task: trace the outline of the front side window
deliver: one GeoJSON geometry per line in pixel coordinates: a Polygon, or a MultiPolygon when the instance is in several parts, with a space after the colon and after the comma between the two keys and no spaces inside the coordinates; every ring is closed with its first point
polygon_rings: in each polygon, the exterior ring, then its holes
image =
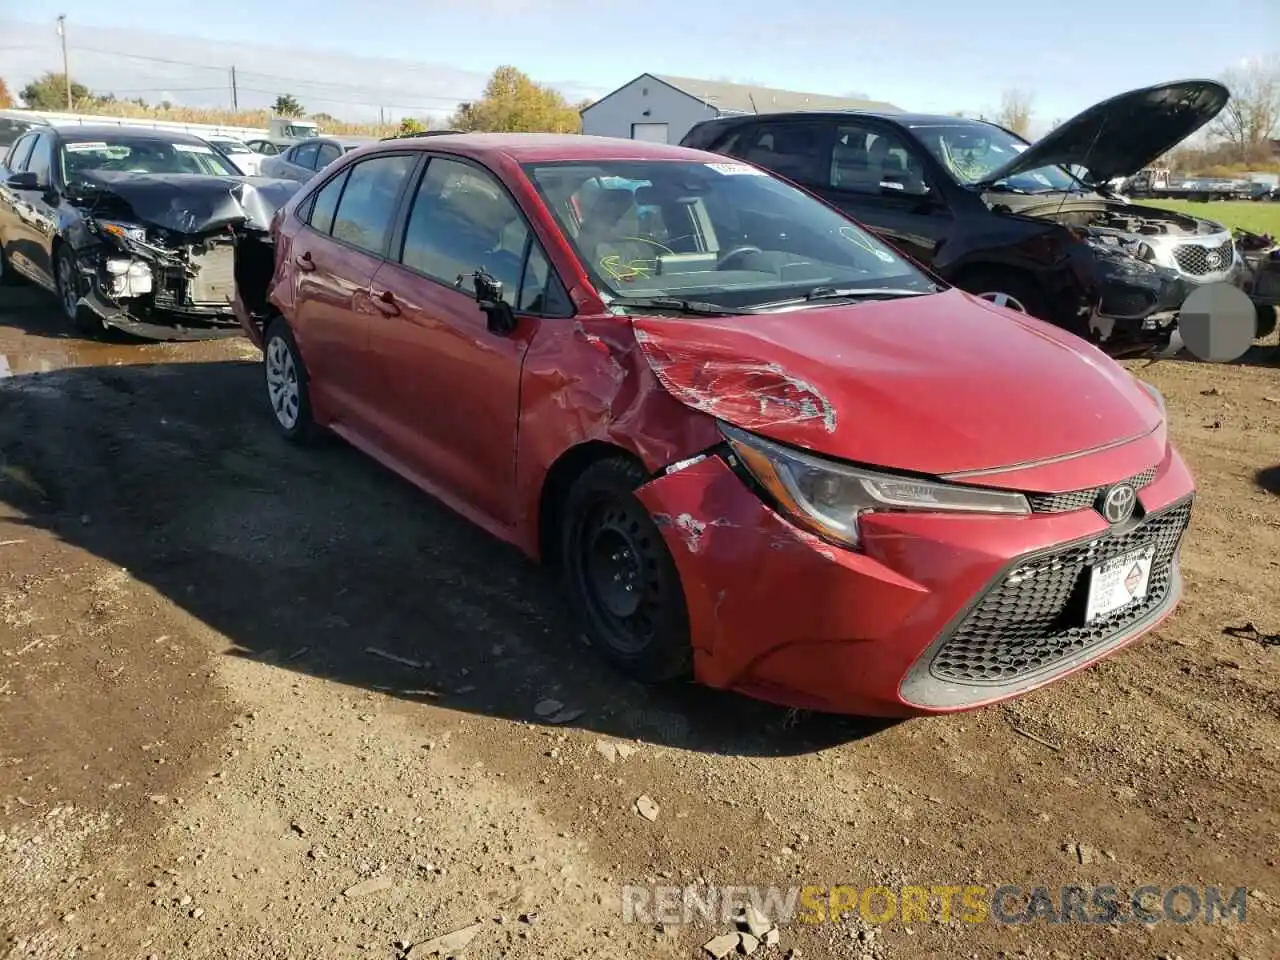
{"type": "Polygon", "coordinates": [[[11,148],[6,161],[6,165],[10,171],[15,173],[25,171],[27,162],[36,138],[36,134],[27,134],[17,140],[11,148]]]}
{"type": "Polygon", "coordinates": [[[48,186],[52,184],[53,161],[53,134],[39,134],[27,163],[27,171],[36,173],[37,181],[41,186],[48,186]]]}
{"type": "MultiPolygon", "coordinates": [[[[1029,143],[991,124],[970,122],[944,125],[921,125],[912,127],[912,132],[961,185],[972,186],[987,181],[992,174],[1029,148],[1029,143]]],[[[1024,193],[1047,193],[1078,189],[1077,181],[1061,166],[1047,165],[1014,175],[992,184],[996,187],[1024,193]]]]}
{"type": "Polygon", "coordinates": [[[59,156],[63,181],[70,185],[91,171],[206,175],[239,177],[242,173],[209,144],[172,142],[155,138],[132,137],[128,135],[109,135],[100,140],[75,140],[63,143],[59,156]]]}
{"type": "Polygon", "coordinates": [[[622,161],[527,163],[525,170],[598,287],[609,297],[674,297],[742,308],[803,296],[821,287],[906,290],[923,293],[935,292],[937,286],[908,261],[839,212],[793,186],[739,161],[703,162],[667,160],[622,161]],[[583,191],[591,180],[599,185],[583,191]]]}
{"type": "Polygon", "coordinates": [[[372,253],[381,254],[388,235],[396,207],[405,181],[415,165],[416,158],[408,153],[374,157],[352,165],[333,220],[332,237],[372,253]]]}
{"type": "Polygon", "coordinates": [[[919,158],[911,152],[901,138],[891,132],[859,124],[838,126],[832,152],[829,185],[833,188],[852,192],[882,195],[920,196],[929,192],[919,158]]]}

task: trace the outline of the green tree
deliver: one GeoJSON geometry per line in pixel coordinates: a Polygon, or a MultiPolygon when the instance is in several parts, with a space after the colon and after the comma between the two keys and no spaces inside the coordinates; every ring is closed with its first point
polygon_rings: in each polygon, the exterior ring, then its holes
{"type": "Polygon", "coordinates": [[[428,128],[424,122],[416,118],[410,117],[405,117],[400,121],[399,134],[412,134],[425,132],[428,128]]]}
{"type": "Polygon", "coordinates": [[[323,111],[310,114],[309,118],[323,128],[330,127],[338,122],[337,118],[323,111]]]}
{"type": "MultiPolygon", "coordinates": [[[[66,78],[63,73],[48,72],[29,83],[18,94],[29,109],[56,111],[67,109],[66,78]]],[[[93,98],[89,88],[73,79],[71,85],[72,105],[93,98]]]]}
{"type": "Polygon", "coordinates": [[[0,77],[0,108],[11,108],[15,105],[14,100],[5,81],[0,77]]]}
{"type": "Polygon", "coordinates": [[[480,100],[459,104],[457,112],[450,118],[448,126],[462,131],[508,132],[542,132],[579,133],[581,128],[579,113],[556,90],[538,84],[514,66],[501,66],[494,71],[480,100]]]}
{"type": "Polygon", "coordinates": [[[287,117],[302,117],[306,114],[303,105],[291,94],[281,94],[274,100],[273,110],[277,115],[287,117]]]}

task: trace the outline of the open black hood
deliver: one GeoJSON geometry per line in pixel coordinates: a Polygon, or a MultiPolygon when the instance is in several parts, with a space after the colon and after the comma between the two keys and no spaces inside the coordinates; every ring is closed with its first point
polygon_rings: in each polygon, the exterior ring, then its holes
{"type": "Polygon", "coordinates": [[[108,208],[107,197],[128,205],[137,223],[187,235],[203,234],[225,229],[231,226],[266,232],[274,215],[303,185],[298,182],[273,178],[137,173],[106,171],[87,171],[67,192],[86,206],[108,208]]]}
{"type": "Polygon", "coordinates": [[[1223,84],[1210,80],[1183,80],[1136,90],[1102,101],[1070,119],[983,180],[985,186],[1017,174],[1052,165],[1067,166],[1077,164],[1087,167],[1094,183],[1102,183],[1114,178],[1132,175],[1206,125],[1224,109],[1231,94],[1223,84]]]}

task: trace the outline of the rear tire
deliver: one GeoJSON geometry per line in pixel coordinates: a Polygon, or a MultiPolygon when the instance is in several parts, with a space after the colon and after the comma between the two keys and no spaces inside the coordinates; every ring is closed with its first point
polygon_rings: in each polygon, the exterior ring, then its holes
{"type": "Polygon", "coordinates": [[[281,435],[291,443],[306,444],[315,440],[318,430],[313,418],[309,394],[309,379],[295,340],[284,318],[277,318],[268,325],[263,342],[263,357],[264,385],[273,420],[281,435]]]}
{"type": "Polygon", "coordinates": [[[651,684],[687,678],[692,675],[692,651],[686,603],[678,571],[658,527],[634,492],[647,478],[639,465],[625,458],[609,458],[590,465],[571,486],[561,516],[561,561],[565,586],[587,641],[615,666],[634,679],[651,684]]]}

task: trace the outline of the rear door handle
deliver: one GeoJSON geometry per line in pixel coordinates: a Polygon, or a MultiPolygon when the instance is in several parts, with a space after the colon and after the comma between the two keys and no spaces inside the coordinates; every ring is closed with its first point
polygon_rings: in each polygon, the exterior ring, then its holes
{"type": "Polygon", "coordinates": [[[295,257],[295,262],[298,267],[304,271],[310,272],[315,270],[316,266],[309,251],[301,254],[295,257]]]}
{"type": "Polygon", "coordinates": [[[401,311],[394,297],[390,291],[386,291],[374,297],[374,305],[383,315],[389,317],[398,316],[401,311]]]}

